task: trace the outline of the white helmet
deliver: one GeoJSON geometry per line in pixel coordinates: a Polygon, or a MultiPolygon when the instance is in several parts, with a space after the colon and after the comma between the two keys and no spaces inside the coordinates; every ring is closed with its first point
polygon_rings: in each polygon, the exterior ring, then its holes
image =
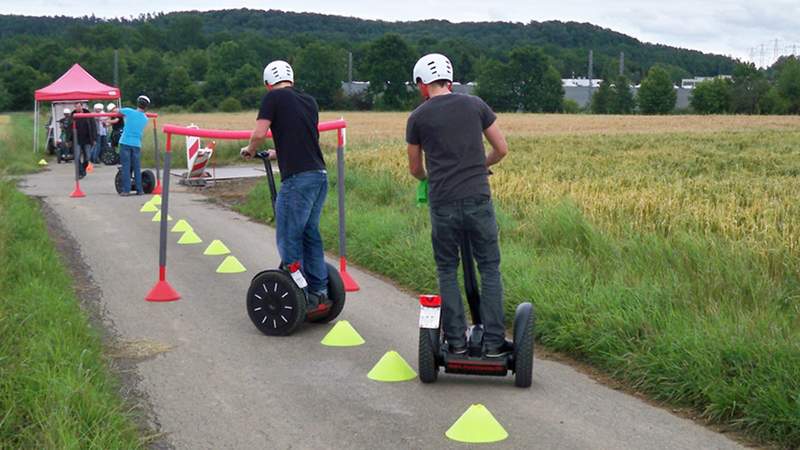
{"type": "Polygon", "coordinates": [[[63,110],[63,114],[66,115],[71,114],[72,110],[68,108],[64,108],[63,110]]]}
{"type": "Polygon", "coordinates": [[[285,81],[294,82],[293,69],[287,62],[281,60],[277,60],[268,64],[265,68],[263,74],[263,79],[266,84],[270,85],[274,85],[280,82],[285,81]]]}
{"type": "Polygon", "coordinates": [[[420,81],[424,84],[429,84],[438,80],[442,80],[453,81],[453,71],[451,62],[446,56],[436,53],[432,53],[426,55],[419,59],[414,68],[413,73],[413,80],[415,83],[420,81]]]}
{"type": "Polygon", "coordinates": [[[108,105],[106,107],[107,111],[114,111],[112,110],[116,109],[116,104],[112,102],[113,103],[108,103],[108,105]]]}
{"type": "Polygon", "coordinates": [[[104,109],[104,105],[101,103],[97,103],[95,104],[94,104],[93,108],[96,112],[98,110],[102,111],[104,109]]]}

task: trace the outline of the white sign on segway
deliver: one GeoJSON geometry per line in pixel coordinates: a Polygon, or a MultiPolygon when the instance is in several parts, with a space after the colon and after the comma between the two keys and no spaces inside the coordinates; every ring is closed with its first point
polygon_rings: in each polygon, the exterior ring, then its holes
{"type": "Polygon", "coordinates": [[[439,329],[441,308],[439,307],[427,307],[420,305],[420,312],[419,327],[429,329],[439,329]]]}

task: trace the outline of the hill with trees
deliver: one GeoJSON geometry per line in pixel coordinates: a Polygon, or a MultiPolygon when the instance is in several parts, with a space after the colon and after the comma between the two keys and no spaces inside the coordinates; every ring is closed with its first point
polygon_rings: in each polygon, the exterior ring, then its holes
{"type": "MultiPolygon", "coordinates": [[[[127,99],[146,91],[159,104],[189,106],[199,101],[198,108],[216,107],[229,96],[245,107],[254,107],[261,94],[260,73],[265,63],[278,57],[305,68],[304,74],[313,74],[305,87],[319,96],[322,107],[371,107],[382,98],[380,88],[372,88],[365,98],[344,98],[337,83],[347,77],[347,52],[353,52],[355,79],[367,80],[382,72],[375,65],[382,49],[376,43],[395,45],[406,74],[393,73],[392,78],[409,79],[413,58],[433,50],[447,54],[454,61],[456,81],[477,81],[483,69],[506,65],[520,65],[514,55],[534,48],[554,70],[547,68],[548,76],[574,77],[586,75],[588,49],[594,50],[595,76],[616,77],[619,52],[625,52],[626,76],[638,83],[654,64],[666,69],[673,81],[691,75],[731,74],[736,62],[727,57],[642,42],[635,38],[590,24],[558,21],[519,23],[501,22],[457,23],[433,20],[406,22],[390,22],[308,13],[239,9],[231,10],[143,15],[134,19],[113,19],[0,15],[0,103],[0,109],[27,109],[32,107],[32,91],[56,78],[77,61],[102,81],[113,84],[113,50],[119,50],[119,84],[127,99]]],[[[401,93],[391,91],[384,106],[394,109],[409,102],[401,93]]]]}

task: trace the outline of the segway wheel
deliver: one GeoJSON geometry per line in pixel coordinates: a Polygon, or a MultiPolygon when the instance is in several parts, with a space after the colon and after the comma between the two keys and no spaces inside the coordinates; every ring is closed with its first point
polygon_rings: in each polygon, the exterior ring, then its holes
{"type": "Polygon", "coordinates": [[[437,355],[439,351],[440,339],[440,329],[432,329],[420,328],[419,332],[418,363],[418,367],[420,380],[424,383],[433,383],[438,379],[439,366],[437,359],[437,355]]]}
{"type": "Polygon", "coordinates": [[[122,193],[122,189],[121,168],[120,170],[119,168],[115,176],[115,188],[117,193],[122,193]]]}
{"type": "Polygon", "coordinates": [[[342,311],[345,305],[346,293],[344,285],[340,275],[334,266],[326,263],[328,279],[328,294],[332,304],[328,314],[308,320],[313,323],[327,323],[335,319],[342,311]]]}
{"type": "MultiPolygon", "coordinates": [[[[148,170],[143,170],[141,174],[142,180],[143,189],[142,189],[144,193],[148,194],[152,193],[156,183],[155,176],[152,171],[148,170]]],[[[136,183],[132,183],[132,187],[133,185],[136,183]]]]}
{"type": "Polygon", "coordinates": [[[514,383],[516,387],[526,388],[530,387],[532,383],[532,378],[534,347],[534,331],[535,315],[533,307],[531,303],[522,303],[517,307],[515,316],[513,332],[514,332],[514,370],[515,378],[514,383]]]}
{"type": "Polygon", "coordinates": [[[104,149],[101,153],[100,158],[102,162],[106,165],[110,166],[119,164],[119,154],[112,149],[104,149]]]}
{"type": "Polygon", "coordinates": [[[306,318],[306,301],[305,296],[286,272],[278,270],[269,270],[260,273],[254,277],[248,290],[246,302],[249,317],[258,330],[269,336],[283,336],[291,334],[306,318]]]}

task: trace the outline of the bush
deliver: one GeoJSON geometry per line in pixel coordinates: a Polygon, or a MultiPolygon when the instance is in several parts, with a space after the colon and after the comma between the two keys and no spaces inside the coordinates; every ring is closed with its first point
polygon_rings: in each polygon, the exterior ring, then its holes
{"type": "Polygon", "coordinates": [[[183,112],[187,109],[179,105],[169,105],[158,109],[160,113],[181,113],[183,112]]]}
{"type": "Polygon", "coordinates": [[[674,110],[677,98],[673,83],[668,73],[662,68],[658,66],[654,66],[649,72],[647,76],[642,82],[638,94],[638,102],[643,114],[668,114],[674,110]]]}
{"type": "Polygon", "coordinates": [[[571,99],[565,98],[563,101],[563,112],[567,114],[577,114],[581,112],[581,108],[577,101],[571,99]]]}
{"type": "Polygon", "coordinates": [[[208,100],[202,98],[194,102],[190,107],[191,112],[208,112],[212,110],[212,106],[208,100]]]}
{"type": "Polygon", "coordinates": [[[224,112],[236,112],[241,110],[242,108],[241,102],[235,98],[231,97],[227,97],[220,103],[219,108],[224,112]]]}
{"type": "Polygon", "coordinates": [[[256,109],[260,107],[261,101],[263,97],[266,92],[263,87],[252,87],[244,90],[240,96],[241,102],[242,107],[246,109],[256,109]]]}

